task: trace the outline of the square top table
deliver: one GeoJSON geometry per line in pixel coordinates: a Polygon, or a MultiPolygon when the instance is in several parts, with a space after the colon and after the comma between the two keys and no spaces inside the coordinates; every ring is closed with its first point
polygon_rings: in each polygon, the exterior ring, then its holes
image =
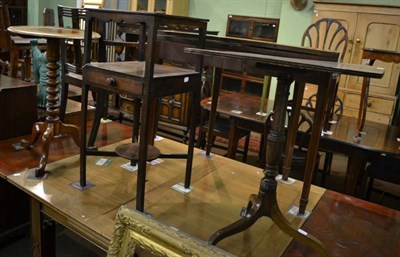
{"type": "MultiPolygon", "coordinates": [[[[289,224],[280,211],[276,199],[277,182],[275,178],[278,174],[278,165],[285,142],[285,120],[290,86],[292,82],[312,83],[318,85],[317,101],[307,158],[302,195],[300,200],[299,215],[304,215],[308,200],[308,196],[310,192],[312,172],[327,108],[327,99],[332,96],[328,94],[336,84],[335,80],[340,74],[344,74],[380,78],[384,73],[384,69],[360,65],[354,65],[334,62],[315,60],[242,52],[222,51],[203,49],[186,48],[184,52],[193,54],[231,60],[243,60],[256,62],[255,69],[264,70],[265,74],[277,77],[277,87],[275,96],[271,128],[267,138],[266,165],[264,172],[265,176],[261,179],[259,192],[250,196],[249,203],[240,220],[217,231],[210,237],[209,241],[214,244],[227,237],[245,230],[251,226],[261,217],[266,216],[271,218],[283,231],[316,250],[323,256],[329,255],[320,241],[312,236],[289,224]]],[[[295,97],[293,106],[298,107],[302,97],[295,97]]],[[[217,105],[219,96],[213,96],[212,105],[217,105]]],[[[297,133],[293,129],[293,124],[289,124],[289,134],[297,133]]],[[[299,117],[294,116],[291,120],[295,120],[299,117]]]]}

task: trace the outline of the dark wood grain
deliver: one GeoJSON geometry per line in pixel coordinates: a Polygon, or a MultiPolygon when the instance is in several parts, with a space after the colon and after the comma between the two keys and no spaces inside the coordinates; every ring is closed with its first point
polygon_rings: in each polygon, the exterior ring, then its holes
{"type": "MultiPolygon", "coordinates": [[[[32,149],[29,149],[17,151],[12,147],[12,144],[19,142],[22,137],[14,138],[0,141],[0,177],[3,178],[14,173],[37,166],[38,160],[41,154],[41,143],[36,144],[32,149]]],[[[101,124],[96,142],[96,146],[102,146],[114,143],[131,137],[132,127],[118,123],[112,122],[112,123],[101,124]]],[[[79,147],[74,142],[71,136],[65,136],[63,137],[54,139],[54,143],[50,145],[51,154],[48,160],[49,163],[55,161],[60,160],[79,153],[79,147]]],[[[87,123],[90,128],[92,123],[87,123]]]]}
{"type": "Polygon", "coordinates": [[[346,179],[344,188],[344,192],[351,195],[355,195],[359,176],[361,176],[367,161],[382,154],[387,154],[400,156],[400,142],[396,140],[400,137],[400,128],[395,126],[368,121],[365,121],[364,128],[364,133],[361,137],[357,138],[355,136],[358,130],[358,119],[352,117],[342,116],[338,123],[331,126],[332,135],[325,135],[321,137],[319,149],[331,152],[344,154],[349,157],[346,173],[346,179]]]}
{"type": "MultiPolygon", "coordinates": [[[[400,227],[400,212],[359,199],[331,191],[326,191],[317,205],[312,214],[302,227],[303,230],[314,235],[322,241],[327,249],[331,256],[350,256],[354,257],[373,256],[400,256],[400,246],[398,243],[400,227]]],[[[319,256],[318,253],[313,251],[294,239],[282,256],[319,256]]]]}

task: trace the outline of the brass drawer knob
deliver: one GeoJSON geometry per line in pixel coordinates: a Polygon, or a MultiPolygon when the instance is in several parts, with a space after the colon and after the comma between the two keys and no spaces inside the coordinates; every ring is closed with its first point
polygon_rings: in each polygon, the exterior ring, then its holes
{"type": "Polygon", "coordinates": [[[116,81],[114,77],[107,77],[106,80],[107,85],[111,86],[115,86],[116,85],[116,81]]]}

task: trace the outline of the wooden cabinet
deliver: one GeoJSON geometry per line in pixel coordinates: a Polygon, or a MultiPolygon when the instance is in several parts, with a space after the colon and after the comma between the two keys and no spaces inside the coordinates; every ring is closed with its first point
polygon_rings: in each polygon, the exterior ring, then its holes
{"type": "Polygon", "coordinates": [[[183,16],[187,16],[188,12],[189,2],[189,0],[131,0],[131,10],[134,11],[160,12],[168,14],[178,15],[183,16]]]}
{"type": "MultiPolygon", "coordinates": [[[[340,20],[347,29],[349,37],[349,44],[343,61],[347,63],[359,64],[366,63],[362,58],[363,52],[363,48],[372,48],[386,50],[400,50],[400,6],[361,5],[338,3],[331,3],[315,1],[313,20],[314,22],[322,18],[332,18],[340,20]]],[[[370,85],[370,91],[368,101],[368,106],[366,119],[383,123],[390,123],[395,109],[396,95],[395,97],[400,71],[400,64],[382,62],[378,60],[374,64],[374,66],[385,68],[385,76],[381,79],[372,79],[370,85]]],[[[360,97],[360,92],[362,85],[362,78],[351,76],[342,76],[340,80],[339,95],[342,99],[344,104],[344,114],[350,116],[357,117],[360,97]]],[[[310,94],[315,90],[312,87],[308,86],[306,91],[310,94]]]]}
{"type": "Polygon", "coordinates": [[[228,18],[226,32],[226,36],[243,38],[266,41],[275,42],[277,41],[278,32],[279,28],[279,19],[268,18],[247,16],[232,15],[228,15],[228,18]]]}

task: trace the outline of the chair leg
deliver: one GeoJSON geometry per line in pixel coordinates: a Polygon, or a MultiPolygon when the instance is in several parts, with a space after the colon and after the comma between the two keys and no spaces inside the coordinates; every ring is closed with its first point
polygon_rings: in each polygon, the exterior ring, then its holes
{"type": "Polygon", "coordinates": [[[245,164],[247,161],[248,151],[250,139],[250,132],[247,136],[246,134],[245,141],[243,152],[244,150],[243,155],[243,160],[242,160],[245,164]]]}
{"type": "Polygon", "coordinates": [[[370,177],[369,180],[368,186],[367,188],[366,195],[365,199],[368,201],[369,201],[373,185],[374,179],[375,178],[370,177]]]}
{"type": "Polygon", "coordinates": [[[202,126],[200,126],[199,129],[197,143],[196,147],[199,148],[204,149],[205,143],[205,133],[203,131],[202,126]]]}
{"type": "Polygon", "coordinates": [[[321,178],[321,186],[325,188],[326,176],[330,174],[330,171],[332,163],[333,157],[333,153],[331,152],[326,152],[325,154],[325,158],[324,163],[323,170],[321,178]]]}

